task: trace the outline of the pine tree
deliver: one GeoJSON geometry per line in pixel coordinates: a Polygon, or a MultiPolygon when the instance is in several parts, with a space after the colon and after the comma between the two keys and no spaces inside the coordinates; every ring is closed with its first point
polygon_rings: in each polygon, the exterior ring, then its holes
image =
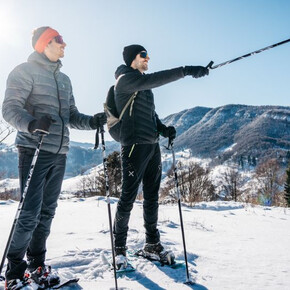
{"type": "Polygon", "coordinates": [[[286,171],[286,181],[284,186],[285,196],[284,194],[287,204],[287,206],[290,207],[290,165],[289,163],[288,169],[286,171]]]}

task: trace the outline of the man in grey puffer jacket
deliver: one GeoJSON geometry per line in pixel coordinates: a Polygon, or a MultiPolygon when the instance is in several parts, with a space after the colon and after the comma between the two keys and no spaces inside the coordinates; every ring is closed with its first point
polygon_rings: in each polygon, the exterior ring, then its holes
{"type": "Polygon", "coordinates": [[[20,188],[22,193],[38,140],[38,133],[42,132],[48,134],[44,137],[42,145],[26,197],[7,256],[8,262],[6,277],[8,290],[15,285],[17,279],[22,279],[28,264],[28,270],[33,271],[40,266],[45,268],[46,240],[49,234],[52,220],[54,216],[65,170],[66,157],[69,147],[69,127],[84,130],[96,129],[106,123],[106,117],[104,113],[99,113],[93,116],[81,114],[76,107],[71,84],[69,77],[59,71],[62,65],[60,60],[64,55],[65,43],[57,31],[49,27],[40,27],[33,32],[32,45],[35,50],[29,57],[27,62],[19,65],[10,74],[7,81],[7,87],[3,104],[2,113],[5,120],[18,130],[16,141],[19,153],[19,170],[20,188]],[[23,260],[26,253],[28,263],[23,260]]]}

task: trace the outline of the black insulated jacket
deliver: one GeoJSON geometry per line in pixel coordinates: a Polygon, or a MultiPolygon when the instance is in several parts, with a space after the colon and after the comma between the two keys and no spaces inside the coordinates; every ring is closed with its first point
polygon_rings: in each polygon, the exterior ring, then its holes
{"type": "Polygon", "coordinates": [[[153,144],[159,142],[159,133],[161,130],[163,125],[159,119],[155,111],[154,97],[151,89],[155,88],[180,79],[184,77],[183,67],[171,69],[149,74],[143,74],[139,71],[125,65],[122,65],[117,68],[115,75],[117,82],[115,86],[115,100],[118,113],[120,114],[123,108],[134,93],[138,91],[138,93],[134,100],[134,101],[130,115],[130,106],[125,112],[122,119],[121,130],[121,145],[126,146],[136,144],[153,144]]]}

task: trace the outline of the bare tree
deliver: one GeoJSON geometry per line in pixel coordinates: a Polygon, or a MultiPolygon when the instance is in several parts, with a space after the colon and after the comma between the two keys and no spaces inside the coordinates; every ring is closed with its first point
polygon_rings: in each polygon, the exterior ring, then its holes
{"type": "MultiPolygon", "coordinates": [[[[90,174],[84,175],[82,172],[82,176],[78,186],[80,190],[79,190],[78,194],[84,197],[93,196],[97,195],[104,196],[106,195],[105,186],[105,176],[103,170],[96,170],[94,174],[90,174]]],[[[109,180],[109,186],[110,196],[119,197],[121,192],[121,165],[119,152],[116,151],[107,156],[107,165],[109,180]]]]}
{"type": "Polygon", "coordinates": [[[202,167],[198,164],[191,161],[185,170],[187,174],[185,176],[185,180],[187,189],[185,192],[185,196],[187,201],[192,205],[192,203],[202,201],[209,201],[214,199],[214,187],[210,179],[209,174],[209,170],[202,167]]]}
{"type": "MultiPolygon", "coordinates": [[[[214,187],[210,180],[209,175],[209,169],[204,169],[199,165],[197,163],[191,162],[187,165],[178,162],[177,166],[178,172],[178,178],[180,190],[182,196],[185,202],[189,202],[191,206],[194,202],[214,200],[215,196],[214,187]]],[[[167,195],[172,197],[175,192],[174,187],[174,178],[172,170],[169,170],[168,176],[169,178],[165,186],[162,190],[161,193],[163,197],[167,195]]]]}
{"type": "Polygon", "coordinates": [[[1,190],[0,193],[0,200],[6,200],[11,199],[19,201],[20,199],[20,195],[19,188],[12,188],[10,189],[4,188],[4,190],[1,190]]]}
{"type": "Polygon", "coordinates": [[[101,196],[105,196],[105,182],[104,173],[99,170],[96,169],[95,172],[89,174],[85,174],[82,171],[82,175],[78,184],[78,185],[79,191],[78,189],[77,195],[80,196],[84,197],[84,198],[98,195],[101,196]]]}
{"type": "Polygon", "coordinates": [[[239,197],[242,193],[241,189],[242,181],[241,175],[238,169],[234,167],[230,167],[232,168],[227,169],[222,176],[221,184],[223,189],[225,193],[225,198],[228,199],[236,201],[238,200],[238,195],[239,197]]]}
{"type": "Polygon", "coordinates": [[[106,192],[105,191],[105,179],[104,174],[103,172],[97,171],[96,174],[90,175],[87,176],[87,178],[86,182],[87,190],[89,196],[94,196],[98,195],[101,196],[105,196],[106,192]]]}
{"type": "MultiPolygon", "coordinates": [[[[0,120],[0,144],[2,144],[5,139],[14,132],[15,132],[15,129],[12,127],[7,123],[3,120],[0,120]]],[[[1,107],[0,109],[1,111],[1,107]]]]}
{"type": "Polygon", "coordinates": [[[84,197],[86,197],[86,194],[88,190],[87,185],[87,180],[88,176],[86,175],[84,175],[84,170],[81,170],[81,176],[80,181],[78,185],[79,191],[78,190],[77,195],[84,197]]]}
{"type": "Polygon", "coordinates": [[[269,159],[269,160],[263,163],[258,166],[255,173],[255,177],[258,182],[259,186],[259,195],[262,203],[269,206],[273,205],[273,204],[278,197],[278,195],[280,191],[281,184],[281,180],[279,177],[279,164],[277,160],[275,159],[269,159]]]}
{"type": "MultiPolygon", "coordinates": [[[[160,195],[161,199],[162,197],[163,202],[171,202],[173,203],[177,201],[177,195],[176,197],[175,187],[174,176],[173,167],[171,167],[167,172],[165,181],[164,181],[162,186],[159,191],[160,195]]],[[[183,191],[181,189],[181,195],[183,191]]],[[[179,161],[177,164],[178,167],[179,163],[179,161]]],[[[181,197],[182,199],[182,196],[181,197]]]]}

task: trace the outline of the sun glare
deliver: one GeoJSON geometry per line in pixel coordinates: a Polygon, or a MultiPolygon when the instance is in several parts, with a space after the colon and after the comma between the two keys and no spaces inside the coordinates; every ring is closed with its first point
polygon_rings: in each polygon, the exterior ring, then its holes
{"type": "Polygon", "coordinates": [[[0,6],[0,42],[3,43],[8,44],[12,43],[12,39],[11,35],[12,35],[14,31],[16,26],[15,19],[14,20],[11,16],[10,18],[11,13],[9,13],[9,9],[4,5],[6,4],[1,3],[0,6]]]}

